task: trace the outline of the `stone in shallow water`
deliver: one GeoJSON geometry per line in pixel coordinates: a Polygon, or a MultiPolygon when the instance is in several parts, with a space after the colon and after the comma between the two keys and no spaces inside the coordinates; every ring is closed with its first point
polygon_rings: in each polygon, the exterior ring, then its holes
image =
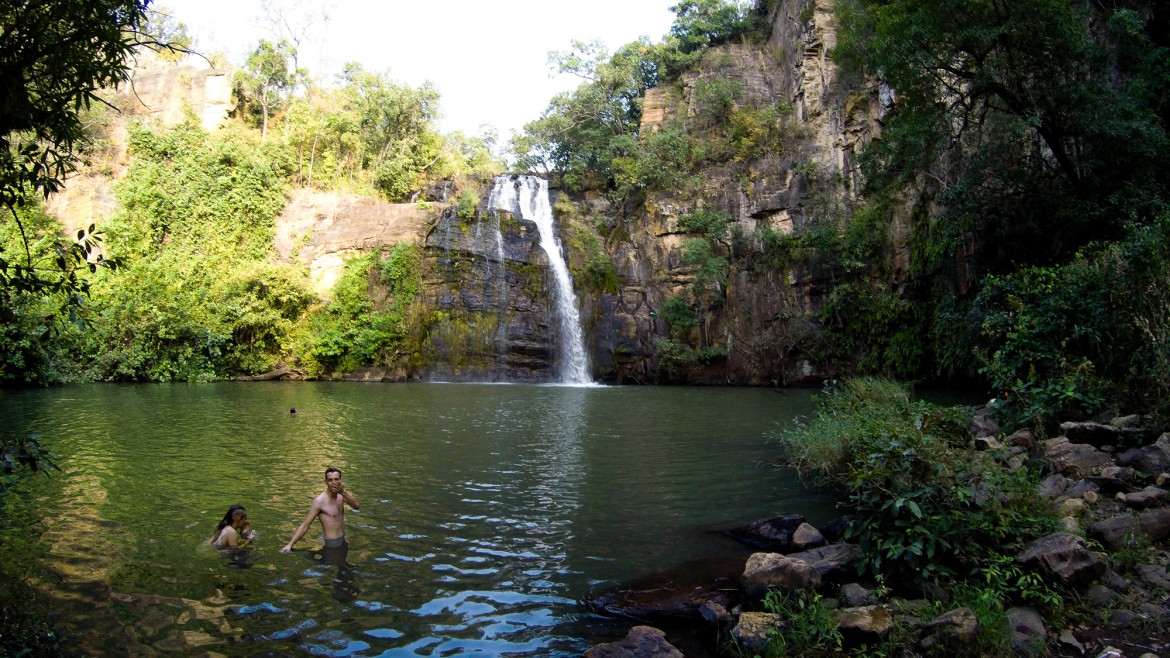
{"type": "Polygon", "coordinates": [[[718,555],[689,562],[673,568],[653,573],[586,596],[584,602],[592,609],[609,614],[647,620],[702,621],[700,609],[708,601],[713,601],[726,608],[734,607],[733,599],[738,592],[738,578],[743,572],[746,556],[718,555]]]}
{"type": "Polygon", "coordinates": [[[637,626],[630,630],[626,637],[620,641],[598,645],[588,650],[583,654],[584,658],[684,658],[682,653],[667,641],[664,634],[661,630],[647,626],[637,626]]]}
{"type": "Polygon", "coordinates": [[[805,522],[805,518],[798,514],[779,516],[762,520],[743,526],[725,531],[728,536],[752,546],[773,551],[784,552],[790,549],[794,534],[805,522]]]}

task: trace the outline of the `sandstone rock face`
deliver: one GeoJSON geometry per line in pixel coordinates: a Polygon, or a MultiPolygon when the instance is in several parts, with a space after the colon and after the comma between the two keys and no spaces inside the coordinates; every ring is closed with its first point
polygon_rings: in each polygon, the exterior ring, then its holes
{"type": "Polygon", "coordinates": [[[276,218],[275,245],[281,260],[301,263],[308,266],[316,294],[324,299],[328,299],[349,255],[358,254],[400,242],[421,245],[429,228],[436,220],[435,213],[422,210],[414,204],[390,204],[371,197],[302,190],[294,191],[280,216],[276,218]]]}
{"type": "Polygon", "coordinates": [[[110,162],[108,171],[89,171],[69,179],[61,192],[48,198],[47,211],[60,220],[68,234],[110,217],[117,209],[112,187],[127,166],[128,124],[130,120],[152,120],[164,127],[172,127],[184,121],[187,108],[197,116],[203,129],[211,131],[223,124],[232,106],[231,70],[209,68],[200,60],[192,58],[191,63],[161,61],[153,52],[143,51],[136,54],[134,67],[130,73],[132,83],[110,93],[109,101],[120,110],[109,128],[108,140],[113,151],[104,155],[110,162]]]}
{"type": "MultiPolygon", "coordinates": [[[[782,234],[798,231],[825,212],[816,203],[847,210],[858,201],[858,153],[880,133],[881,119],[891,106],[891,93],[876,82],[857,89],[845,86],[830,55],[837,38],[832,0],[796,0],[775,4],[768,44],[729,43],[711,49],[676,85],[646,93],[643,130],[652,131],[675,119],[695,130],[703,129],[702,87],[717,80],[737,85],[737,105],[762,109],[785,108],[783,147],[765,147],[702,170],[697,190],[665,190],[633,208],[619,208],[597,190],[575,197],[589,220],[607,228],[605,250],[618,272],[619,291],[578,293],[588,349],[596,378],[614,382],[740,384],[820,383],[826,374],[798,348],[820,328],[811,316],[823,307],[829,284],[809,272],[734,266],[703,323],[679,339],[689,345],[717,348],[715,357],[674,372],[661,366],[659,341],[671,332],[657,311],[695,282],[695,268],[684,264],[679,217],[702,208],[725,211],[757,252],[761,247],[758,229],[782,234]]],[[[438,320],[421,339],[419,368],[400,366],[386,373],[387,378],[407,377],[476,380],[548,381],[553,367],[556,323],[551,321],[543,258],[523,222],[513,222],[500,241],[476,221],[448,221],[441,214],[453,193],[452,183],[421,192],[420,198],[434,203],[429,209],[340,195],[294,191],[278,222],[276,240],[282,259],[308,264],[318,294],[325,298],[348,256],[405,241],[423,247],[429,273],[422,301],[438,320]]],[[[134,115],[155,118],[165,127],[182,120],[184,106],[190,106],[206,129],[222,123],[229,106],[231,72],[155,61],[134,74],[136,97],[123,99],[134,115]]],[[[124,149],[109,173],[75,179],[53,201],[52,211],[73,231],[116,211],[111,189],[125,165],[124,149]]],[[[891,230],[894,265],[886,283],[897,289],[908,279],[910,209],[930,196],[909,192],[891,230]]],[[[122,127],[111,141],[126,144],[122,127]]]]}
{"type": "MultiPolygon", "coordinates": [[[[827,284],[799,271],[778,271],[774,268],[733,268],[703,324],[678,339],[688,345],[718,347],[727,355],[674,372],[661,369],[656,342],[671,330],[656,314],[661,305],[685,292],[695,279],[695,267],[682,264],[682,244],[689,236],[678,229],[678,217],[702,208],[724,211],[734,220],[733,230],[748,237],[765,228],[781,235],[802,229],[816,212],[808,201],[815,196],[845,207],[857,201],[859,151],[880,132],[880,120],[887,108],[878,84],[857,92],[841,85],[830,52],[837,40],[832,0],[776,3],[769,43],[757,45],[725,44],[706,53],[697,69],[684,75],[678,87],[647,92],[641,129],[649,134],[671,120],[683,121],[690,132],[704,130],[702,88],[716,81],[735,85],[737,106],[761,108],[791,108],[792,137],[785,139],[783,150],[747,153],[743,160],[704,168],[699,191],[662,191],[622,216],[610,208],[592,207],[602,222],[617,229],[607,248],[622,282],[622,291],[588,300],[585,314],[593,319],[591,352],[601,378],[619,381],[672,381],[715,384],[779,384],[821,381],[825,375],[796,348],[818,328],[810,316],[823,306],[827,284]],[[607,339],[621,335],[620,343],[607,339]]],[[[909,255],[909,223],[899,220],[893,228],[895,285],[906,278],[909,255]]]]}

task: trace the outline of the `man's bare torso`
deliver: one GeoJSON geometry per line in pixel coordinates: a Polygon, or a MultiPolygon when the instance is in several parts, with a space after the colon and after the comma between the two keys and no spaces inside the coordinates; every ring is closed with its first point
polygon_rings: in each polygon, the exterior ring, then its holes
{"type": "Polygon", "coordinates": [[[340,495],[329,496],[329,492],[323,492],[317,497],[318,517],[321,523],[325,539],[336,539],[344,536],[344,503],[340,495]]]}

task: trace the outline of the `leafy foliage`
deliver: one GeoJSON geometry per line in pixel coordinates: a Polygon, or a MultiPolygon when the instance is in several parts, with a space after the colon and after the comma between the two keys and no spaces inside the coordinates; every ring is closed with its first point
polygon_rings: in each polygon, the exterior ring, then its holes
{"type": "Polygon", "coordinates": [[[295,84],[295,72],[289,72],[289,60],[295,60],[296,52],[292,45],[284,40],[273,42],[262,38],[257,47],[248,57],[243,69],[236,72],[234,81],[238,95],[243,102],[260,110],[262,140],[267,136],[269,117],[287,102],[286,96],[295,84]]]}
{"type": "Polygon", "coordinates": [[[1006,474],[991,456],[971,453],[961,411],[912,400],[904,387],[884,380],[853,379],[826,390],[815,418],[777,436],[790,462],[804,474],[841,488],[856,516],[846,535],[862,547],[861,570],[917,583],[941,576],[965,575],[1008,544],[1036,538],[1054,526],[1050,511],[1035,503],[1033,478],[1027,474],[1006,474]]]}
{"type": "Polygon", "coordinates": [[[844,639],[832,608],[819,593],[803,590],[784,592],[772,589],[765,594],[764,607],[768,612],[779,615],[784,619],[784,628],[771,633],[764,655],[769,656],[833,656],[842,654],[844,639]]]}
{"type": "MultiPolygon", "coordinates": [[[[89,231],[76,243],[54,237],[49,262],[57,271],[47,274],[44,263],[34,260],[32,241],[46,239],[46,234],[29,235],[28,213],[37,213],[31,201],[59,190],[65,177],[78,169],[85,133],[80,113],[91,105],[103,103],[97,92],[127,80],[128,62],[141,36],[140,29],[146,22],[147,0],[66,0],[50,3],[14,3],[0,9],[0,120],[0,203],[8,212],[1,222],[15,224],[23,249],[15,249],[6,235],[0,254],[0,294],[6,296],[12,292],[35,295],[64,293],[60,298],[71,312],[80,307],[80,296],[87,292],[81,272],[89,266],[94,236],[89,231]]],[[[46,249],[34,249],[43,257],[46,249]]]]}
{"type": "Polygon", "coordinates": [[[41,445],[38,436],[25,436],[9,440],[0,441],[0,493],[15,485],[17,477],[24,471],[46,473],[50,470],[60,470],[54,461],[55,456],[41,445]]]}
{"type": "Polygon", "coordinates": [[[204,381],[269,370],[286,353],[294,324],[312,300],[305,274],[288,266],[271,264],[274,218],[284,204],[281,153],[272,144],[259,145],[244,131],[227,129],[212,136],[191,123],[161,134],[140,126],[131,132],[132,165],[116,191],[123,209],[108,225],[110,251],[126,263],[124,276],[103,277],[95,288],[93,330],[84,338],[91,377],[101,380],[204,381]]]}
{"type": "MultiPolygon", "coordinates": [[[[1064,0],[949,2],[853,0],[836,4],[842,27],[835,56],[853,71],[878,75],[894,89],[894,104],[884,121],[882,139],[872,143],[860,158],[870,207],[852,223],[882,218],[908,186],[923,186],[936,202],[913,209],[909,283],[896,300],[883,300],[879,288],[864,289],[874,274],[839,270],[850,287],[833,295],[835,329],[844,345],[869,344],[858,354],[862,372],[974,376],[978,368],[1001,391],[1011,391],[1014,417],[1092,414],[1110,405],[1149,405],[1154,398],[1136,393],[1141,386],[1158,390],[1167,377],[1159,341],[1144,328],[1164,325],[1161,299],[1149,283],[1161,276],[1157,260],[1137,256],[1164,223],[1168,104],[1150,92],[1168,78],[1170,61],[1157,12],[1141,14],[1123,5],[1092,5],[1064,0]],[[1144,363],[1130,362],[1129,355],[1140,347],[1144,363]],[[1140,287],[1126,281],[1131,274],[1145,282],[1140,287]],[[1142,309],[1136,315],[1122,299],[1142,309]]],[[[887,247],[858,251],[857,262],[881,262],[887,247]]]]}
{"type": "MultiPolygon", "coordinates": [[[[665,86],[698,61],[705,49],[742,35],[756,38],[766,29],[767,3],[750,4],[715,0],[687,0],[670,8],[677,15],[670,32],[657,44],[644,39],[624,45],[611,55],[599,42],[574,42],[571,51],[551,55],[550,63],[556,71],[578,76],[584,81],[576,90],[555,96],[542,116],[526,125],[524,134],[514,137],[511,146],[519,168],[558,173],[568,188],[600,187],[608,190],[617,198],[628,198],[643,189],[666,189],[689,186],[688,178],[705,153],[703,142],[688,134],[679,120],[669,121],[651,131],[640,132],[643,99],[648,89],[665,86]]],[[[721,121],[734,112],[734,104],[742,88],[736,82],[716,78],[703,80],[697,91],[708,123],[721,121]]],[[[748,120],[738,135],[770,133],[770,126],[752,125],[748,120]]]]}
{"type": "Polygon", "coordinates": [[[1170,350],[1165,331],[1170,324],[1170,301],[1165,293],[1170,283],[1170,223],[1164,215],[1154,225],[1133,229],[1126,241],[1089,246],[1070,262],[1058,267],[1032,267],[1009,275],[989,277],[971,312],[984,337],[985,373],[997,390],[1009,393],[1002,406],[1016,421],[1052,421],[1093,415],[1109,407],[1148,409],[1167,417],[1166,399],[1170,391],[1170,350]]]}
{"type": "Polygon", "coordinates": [[[373,252],[349,260],[341,277],[334,288],[334,298],[327,307],[314,314],[310,320],[315,339],[309,355],[322,367],[330,371],[347,372],[365,364],[384,365],[397,365],[410,354],[406,340],[411,333],[412,309],[421,285],[421,256],[412,244],[396,244],[384,258],[373,252]]]}

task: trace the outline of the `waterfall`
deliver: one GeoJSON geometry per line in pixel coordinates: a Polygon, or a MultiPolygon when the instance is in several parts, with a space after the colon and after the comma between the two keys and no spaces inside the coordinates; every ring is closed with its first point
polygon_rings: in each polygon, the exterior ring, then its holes
{"type": "Polygon", "coordinates": [[[553,216],[549,198],[547,181],[535,176],[497,176],[490,199],[493,208],[510,212],[519,218],[535,223],[539,231],[540,245],[547,255],[553,278],[553,300],[559,327],[558,357],[559,379],[564,384],[587,384],[591,381],[576,297],[566,262],[561,252],[560,244],[554,233],[553,216]]]}

